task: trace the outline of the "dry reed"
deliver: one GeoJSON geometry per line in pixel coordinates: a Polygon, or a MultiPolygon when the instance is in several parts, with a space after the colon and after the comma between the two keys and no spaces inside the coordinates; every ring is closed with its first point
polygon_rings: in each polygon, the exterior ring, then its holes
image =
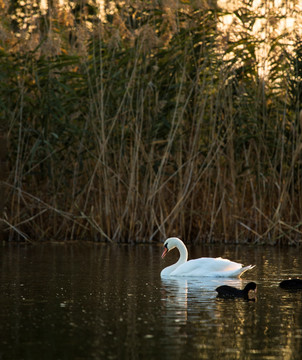
{"type": "MultiPolygon", "coordinates": [[[[1,70],[6,82],[0,89],[3,100],[2,115],[7,120],[9,176],[0,178],[6,189],[5,209],[1,209],[5,238],[29,241],[78,239],[117,242],[150,242],[177,235],[186,240],[210,242],[299,243],[301,236],[301,116],[297,107],[297,61],[293,63],[293,56],[279,50],[283,68],[272,70],[277,90],[269,82],[264,84],[257,74],[257,62],[252,52],[243,56],[242,41],[230,43],[223,51],[230,54],[228,62],[222,55],[220,37],[216,27],[218,11],[208,10],[185,12],[175,10],[173,27],[165,12],[137,9],[131,13],[121,12],[112,23],[99,25],[85,40],[85,55],[77,54],[73,44],[60,55],[45,55],[45,48],[18,54],[3,52],[1,70]],[[287,79],[283,77],[285,69],[290,74],[287,79]]],[[[296,52],[302,69],[301,46],[297,44],[296,52]]],[[[67,30],[62,27],[62,41],[67,30]]]]}

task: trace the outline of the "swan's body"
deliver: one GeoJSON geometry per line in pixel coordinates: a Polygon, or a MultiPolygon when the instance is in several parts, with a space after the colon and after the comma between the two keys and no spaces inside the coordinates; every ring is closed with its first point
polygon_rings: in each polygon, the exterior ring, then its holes
{"type": "Polygon", "coordinates": [[[255,267],[250,265],[245,267],[239,263],[233,262],[227,259],[220,258],[211,258],[205,257],[187,261],[188,253],[185,244],[178,238],[173,237],[167,239],[164,244],[165,249],[162,255],[162,259],[167,253],[167,252],[175,248],[179,249],[180,257],[176,263],[163,269],[161,272],[161,277],[179,276],[186,277],[199,277],[203,276],[220,277],[238,277],[246,271],[255,267]]]}
{"type": "Polygon", "coordinates": [[[241,290],[231,286],[225,285],[219,286],[216,290],[218,294],[217,297],[222,298],[243,298],[247,300],[254,300],[255,295],[257,286],[255,282],[251,282],[246,285],[244,289],[241,290]],[[249,292],[253,292],[252,296],[249,292]]]}

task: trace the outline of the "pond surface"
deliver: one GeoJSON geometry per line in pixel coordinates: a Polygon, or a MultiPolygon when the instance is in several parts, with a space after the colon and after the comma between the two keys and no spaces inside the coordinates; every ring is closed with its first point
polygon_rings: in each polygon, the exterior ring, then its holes
{"type": "Polygon", "coordinates": [[[31,246],[3,246],[0,251],[1,266],[0,325],[0,359],[174,359],[301,359],[302,345],[302,292],[288,292],[277,287],[280,281],[289,277],[302,276],[301,250],[297,248],[286,248],[239,246],[189,246],[189,258],[205,256],[215,257],[220,256],[246,264],[255,264],[256,268],[245,273],[241,279],[206,278],[197,280],[160,280],[160,270],[177,259],[177,251],[170,252],[163,261],[160,257],[163,248],[159,245],[138,245],[134,246],[97,244],[49,245],[51,244],[31,246]],[[243,287],[248,281],[255,281],[258,285],[256,301],[216,299],[215,287],[224,284],[243,287]]]}

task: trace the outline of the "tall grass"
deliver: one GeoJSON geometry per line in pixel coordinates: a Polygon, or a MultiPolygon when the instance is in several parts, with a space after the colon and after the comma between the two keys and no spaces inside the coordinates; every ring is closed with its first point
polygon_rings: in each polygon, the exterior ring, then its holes
{"type": "MultiPolygon", "coordinates": [[[[2,49],[0,67],[1,118],[5,119],[5,132],[9,137],[8,154],[9,176],[5,179],[6,199],[2,220],[6,238],[30,241],[78,239],[117,242],[150,242],[177,235],[186,240],[212,242],[299,243],[301,235],[301,124],[300,112],[302,55],[301,46],[297,41],[295,54],[287,53],[278,40],[271,44],[279,58],[272,58],[271,82],[258,77],[256,53],[257,40],[248,38],[223,44],[217,26],[218,10],[192,10],[188,13],[177,9],[171,18],[162,10],[129,8],[128,13],[122,9],[115,19],[90,33],[81,49],[85,48],[85,53],[78,52],[75,47],[67,46],[58,54],[52,55],[43,49],[44,41],[31,51],[12,52],[2,49]]],[[[66,30],[63,26],[59,33],[63,42],[66,30]]]]}

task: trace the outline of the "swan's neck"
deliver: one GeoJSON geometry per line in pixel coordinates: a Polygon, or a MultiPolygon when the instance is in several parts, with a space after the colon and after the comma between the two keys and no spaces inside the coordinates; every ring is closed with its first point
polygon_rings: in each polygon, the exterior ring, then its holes
{"type": "Polygon", "coordinates": [[[179,266],[180,265],[186,262],[188,258],[188,253],[187,249],[183,243],[181,242],[180,242],[176,244],[176,248],[179,250],[180,256],[178,260],[175,265],[179,266]]]}
{"type": "Polygon", "coordinates": [[[163,269],[161,273],[161,276],[168,276],[177,268],[184,263],[187,262],[188,256],[188,252],[185,246],[182,242],[181,243],[180,241],[175,244],[175,247],[179,250],[180,256],[177,262],[174,264],[163,269]]]}

